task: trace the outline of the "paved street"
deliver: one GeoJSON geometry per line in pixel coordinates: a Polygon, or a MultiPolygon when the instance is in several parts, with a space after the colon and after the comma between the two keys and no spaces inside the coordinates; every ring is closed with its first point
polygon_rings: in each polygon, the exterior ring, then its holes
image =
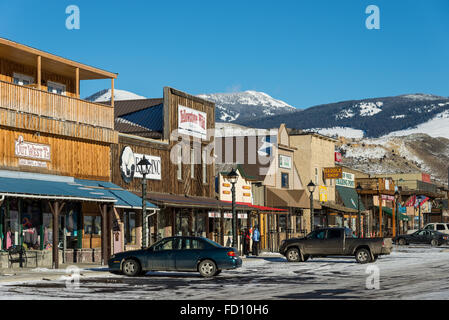
{"type": "Polygon", "coordinates": [[[79,289],[67,288],[64,272],[45,269],[30,270],[17,275],[4,275],[0,277],[0,298],[5,299],[182,299],[344,299],[382,299],[386,298],[407,299],[449,299],[449,275],[448,271],[449,247],[432,248],[423,246],[396,247],[391,255],[382,257],[374,264],[362,265],[355,263],[354,258],[317,258],[304,263],[287,263],[286,259],[277,254],[268,254],[262,257],[245,259],[242,269],[231,271],[224,271],[218,278],[204,279],[195,273],[151,272],[144,277],[132,278],[110,274],[103,268],[82,268],[79,289]],[[366,290],[367,267],[379,267],[380,289],[366,290]]]}

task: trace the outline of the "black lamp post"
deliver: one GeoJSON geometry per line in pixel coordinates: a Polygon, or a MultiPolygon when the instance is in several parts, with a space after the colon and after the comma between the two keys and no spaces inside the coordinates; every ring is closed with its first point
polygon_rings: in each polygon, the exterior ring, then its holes
{"type": "Polygon", "coordinates": [[[361,219],[360,202],[360,195],[363,189],[359,183],[356,188],[356,189],[358,196],[357,208],[358,210],[358,224],[357,228],[358,232],[358,237],[361,238],[361,219]]]}
{"type": "Polygon", "coordinates": [[[143,177],[142,182],[142,243],[141,245],[142,249],[146,248],[147,246],[147,239],[146,234],[147,228],[146,221],[146,188],[147,186],[146,181],[146,177],[149,173],[151,168],[151,163],[143,155],[143,158],[137,164],[137,171],[142,174],[143,177]]]}
{"type": "Polygon", "coordinates": [[[233,221],[232,226],[232,247],[237,248],[237,216],[235,208],[235,183],[236,185],[238,179],[238,175],[235,169],[233,168],[228,174],[226,177],[232,185],[231,189],[232,197],[232,217],[233,221]]]}
{"type": "Polygon", "coordinates": [[[310,197],[310,218],[311,232],[313,232],[314,226],[314,217],[313,198],[313,194],[315,190],[316,186],[311,180],[307,187],[310,194],[309,199],[310,197]]]}
{"type": "Polygon", "coordinates": [[[400,195],[399,191],[395,191],[394,195],[395,199],[395,210],[396,214],[395,217],[394,217],[396,221],[395,222],[396,228],[395,232],[397,237],[399,234],[399,220],[398,218],[399,214],[398,207],[398,203],[400,195]]]}

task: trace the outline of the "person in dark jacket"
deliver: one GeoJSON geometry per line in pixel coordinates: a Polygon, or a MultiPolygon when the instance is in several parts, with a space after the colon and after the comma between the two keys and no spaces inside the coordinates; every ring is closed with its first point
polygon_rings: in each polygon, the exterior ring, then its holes
{"type": "Polygon", "coordinates": [[[250,243],[250,241],[251,237],[250,232],[248,228],[245,228],[243,237],[244,239],[243,247],[243,251],[244,255],[249,255],[250,243]]]}
{"type": "Polygon", "coordinates": [[[253,231],[253,235],[252,236],[253,243],[252,254],[256,256],[260,255],[259,254],[259,249],[260,233],[258,227],[256,226],[253,231]]]}

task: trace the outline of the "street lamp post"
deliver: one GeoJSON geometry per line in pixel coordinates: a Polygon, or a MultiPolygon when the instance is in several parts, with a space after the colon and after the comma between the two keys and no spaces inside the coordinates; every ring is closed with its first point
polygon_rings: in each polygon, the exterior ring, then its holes
{"type": "Polygon", "coordinates": [[[313,193],[315,190],[316,186],[311,180],[309,184],[307,186],[308,189],[310,194],[309,199],[310,197],[310,218],[311,232],[313,232],[314,226],[314,217],[313,198],[313,193]]]}
{"type": "Polygon", "coordinates": [[[361,219],[360,202],[360,195],[363,189],[359,183],[356,189],[358,196],[357,208],[358,210],[358,224],[357,228],[358,232],[358,237],[361,238],[361,219]]]}
{"type": "Polygon", "coordinates": [[[395,199],[395,211],[394,209],[395,214],[393,217],[394,221],[393,226],[395,228],[394,233],[394,235],[399,235],[398,216],[399,216],[398,207],[398,202],[400,195],[399,191],[395,191],[394,195],[395,199]]]}
{"type": "Polygon", "coordinates": [[[232,217],[233,221],[232,226],[232,247],[237,248],[237,216],[235,208],[235,183],[236,185],[238,179],[238,175],[235,169],[233,168],[229,174],[228,172],[227,178],[230,182],[232,185],[231,189],[232,197],[232,217]]]}
{"type": "Polygon", "coordinates": [[[141,248],[143,249],[147,247],[147,239],[146,234],[147,228],[146,221],[146,189],[147,185],[146,181],[146,177],[149,173],[151,168],[151,163],[143,155],[143,157],[139,162],[137,165],[137,171],[142,174],[143,177],[142,182],[142,235],[141,248]]]}

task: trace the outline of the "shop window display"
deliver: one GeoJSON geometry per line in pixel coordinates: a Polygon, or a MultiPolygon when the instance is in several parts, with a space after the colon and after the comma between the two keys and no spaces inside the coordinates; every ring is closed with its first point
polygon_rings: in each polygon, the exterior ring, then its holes
{"type": "Polygon", "coordinates": [[[136,214],[135,212],[131,212],[125,211],[124,214],[124,220],[123,218],[124,224],[124,230],[125,234],[124,235],[125,245],[135,245],[136,243],[136,214]]]}
{"type": "Polygon", "coordinates": [[[19,223],[19,205],[17,199],[6,199],[5,228],[5,248],[8,249],[12,246],[20,244],[20,239],[19,234],[20,230],[19,223]]]}

